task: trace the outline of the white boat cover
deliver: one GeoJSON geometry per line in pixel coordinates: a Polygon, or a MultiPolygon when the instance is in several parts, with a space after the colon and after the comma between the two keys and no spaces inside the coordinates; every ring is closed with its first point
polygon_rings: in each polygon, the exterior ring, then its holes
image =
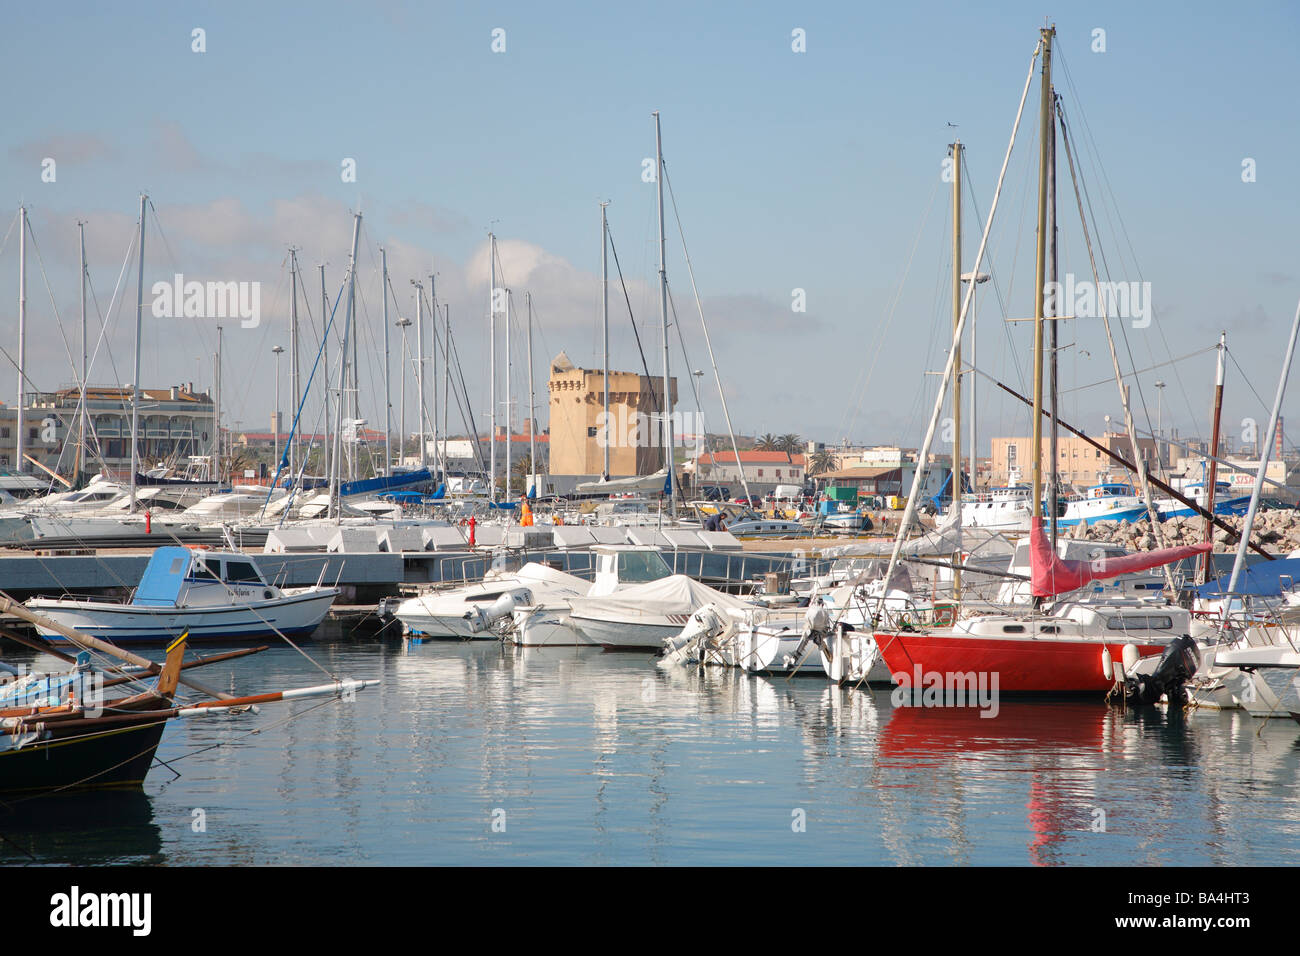
{"type": "Polygon", "coordinates": [[[576,487],[577,492],[585,494],[608,492],[615,493],[642,491],[652,492],[663,491],[666,481],[666,471],[661,469],[650,475],[618,478],[579,483],[576,487]]]}
{"type": "Polygon", "coordinates": [[[754,608],[752,602],[711,588],[685,575],[673,575],[658,580],[624,587],[608,596],[575,598],[570,602],[572,616],[616,620],[624,618],[631,620],[643,620],[648,617],[668,617],[672,615],[689,615],[710,602],[724,608],[754,608]]]}

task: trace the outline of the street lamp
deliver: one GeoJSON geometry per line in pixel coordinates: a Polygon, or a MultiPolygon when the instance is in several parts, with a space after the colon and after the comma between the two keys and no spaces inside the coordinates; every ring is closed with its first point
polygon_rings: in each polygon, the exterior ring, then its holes
{"type": "Polygon", "coordinates": [[[400,431],[399,454],[399,464],[404,464],[405,458],[406,421],[405,382],[407,347],[407,339],[406,330],[412,323],[409,318],[401,317],[394,324],[402,330],[402,374],[400,378],[400,431]]]}
{"type": "Polygon", "coordinates": [[[277,345],[272,348],[275,359],[275,401],[273,415],[273,449],[275,453],[275,466],[277,470],[280,457],[279,443],[280,421],[280,409],[279,405],[280,391],[280,356],[285,351],[283,347],[277,345]]]}

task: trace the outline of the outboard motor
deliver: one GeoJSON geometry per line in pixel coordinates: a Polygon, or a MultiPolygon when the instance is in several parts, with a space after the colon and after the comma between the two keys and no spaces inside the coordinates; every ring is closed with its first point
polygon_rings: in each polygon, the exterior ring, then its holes
{"type": "Polygon", "coordinates": [[[1186,706],[1187,698],[1185,686],[1192,678],[1200,665],[1200,654],[1194,641],[1189,636],[1182,636],[1173,641],[1165,650],[1151,675],[1144,677],[1127,677],[1124,682],[1125,699],[1130,704],[1148,705],[1157,703],[1163,695],[1170,705],[1176,707],[1186,706]]]}
{"type": "Polygon", "coordinates": [[[496,623],[511,616],[516,607],[531,603],[531,593],[526,591],[517,596],[515,592],[505,592],[486,608],[476,608],[465,614],[465,619],[470,621],[470,630],[475,633],[488,630],[496,623]]]}
{"type": "Polygon", "coordinates": [[[725,630],[725,625],[713,604],[706,604],[694,612],[681,632],[675,636],[665,638],[665,647],[668,654],[674,656],[679,652],[686,651],[689,659],[701,657],[700,651],[725,630]],[[691,654],[692,649],[696,654],[691,654]]]}

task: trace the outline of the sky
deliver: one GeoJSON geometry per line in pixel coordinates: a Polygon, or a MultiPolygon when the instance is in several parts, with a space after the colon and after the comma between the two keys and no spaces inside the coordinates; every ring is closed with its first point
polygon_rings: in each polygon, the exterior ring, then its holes
{"type": "MultiPolygon", "coordinates": [[[[422,4],[377,2],[14,5],[2,40],[12,93],[0,156],[7,206],[0,258],[0,348],[17,358],[18,205],[29,208],[27,377],[42,391],[72,384],[80,358],[76,222],[86,222],[94,384],[130,383],[135,321],[134,239],[140,194],[148,193],[141,384],[211,386],[217,324],[222,324],[225,423],[268,430],[276,379],[275,345],[288,346],[288,247],[296,247],[307,280],[303,367],[315,357],[322,262],[332,304],[346,274],[354,212],[363,215],[356,283],[363,415],[381,428],[384,384],[380,246],[388,252],[391,321],[415,314],[412,280],[435,274],[479,427],[488,421],[488,231],[497,234],[503,277],[517,308],[510,347],[516,422],[528,408],[525,293],[532,294],[538,407],[543,409],[548,361],[562,349],[581,367],[601,364],[600,202],[605,200],[627,295],[610,260],[611,364],[639,368],[629,301],[652,374],[662,374],[656,190],[641,174],[655,153],[653,110],[660,111],[668,177],[666,267],[673,305],[671,370],[702,370],[700,409],[710,430],[725,429],[700,320],[706,321],[733,424],[739,433],[795,433],[818,441],[920,445],[951,331],[951,186],[941,177],[949,142],[966,144],[963,267],[973,263],[1045,12],[1056,25],[1054,75],[1078,161],[1103,278],[1150,284],[1151,319],[1114,322],[1140,428],[1207,434],[1218,331],[1229,333],[1224,432],[1236,436],[1267,417],[1300,290],[1295,241],[1300,141],[1295,85],[1300,9],[1290,4],[1127,4],[921,3],[422,4]],[[261,320],[251,329],[229,319],[153,316],[153,284],[179,273],[189,281],[260,282],[261,320]]],[[[1027,434],[1030,415],[989,380],[1028,390],[1031,325],[1003,321],[1032,315],[1038,90],[1036,73],[984,257],[975,315],[978,436],[1027,434]]],[[[1061,324],[1062,418],[1094,432],[1121,411],[1100,319],[1080,318],[1061,324]]],[[[1060,273],[1091,279],[1069,168],[1059,160],[1060,273]]],[[[394,428],[398,418],[401,333],[392,325],[394,428]]],[[[16,400],[17,369],[1,358],[0,398],[16,400]]],[[[304,408],[304,427],[319,426],[318,398],[304,408]]],[[[281,406],[288,406],[288,365],[281,365],[281,406]]],[[[1283,407],[1300,424],[1295,394],[1283,407]]]]}

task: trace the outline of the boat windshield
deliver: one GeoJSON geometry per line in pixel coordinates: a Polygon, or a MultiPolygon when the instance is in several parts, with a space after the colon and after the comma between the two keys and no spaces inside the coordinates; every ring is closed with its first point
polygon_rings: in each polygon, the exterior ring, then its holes
{"type": "Polygon", "coordinates": [[[631,583],[649,582],[671,576],[672,571],[659,553],[650,551],[619,552],[618,559],[618,577],[620,582],[631,583]]]}

